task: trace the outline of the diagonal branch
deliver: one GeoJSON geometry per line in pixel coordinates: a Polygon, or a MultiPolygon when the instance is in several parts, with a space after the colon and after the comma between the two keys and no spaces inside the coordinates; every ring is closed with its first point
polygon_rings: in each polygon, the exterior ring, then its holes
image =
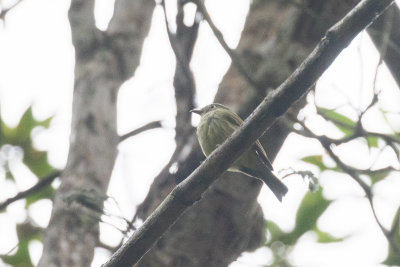
{"type": "Polygon", "coordinates": [[[256,89],[262,89],[262,85],[256,80],[248,70],[248,69],[243,63],[239,57],[233,49],[231,49],[224,39],[223,35],[213,22],[202,0],[194,0],[193,2],[196,4],[199,10],[202,14],[205,20],[206,20],[218,41],[231,59],[233,64],[237,69],[238,71],[245,79],[250,85],[256,89]]]}
{"type": "Polygon", "coordinates": [[[382,232],[392,248],[398,253],[400,254],[400,249],[397,244],[395,239],[390,233],[390,231],[383,226],[378,217],[376,212],[375,207],[373,200],[373,195],[370,187],[362,181],[360,177],[350,168],[340,160],[337,156],[332,150],[329,144],[323,143],[321,143],[330,156],[335,162],[339,167],[341,169],[348,174],[361,186],[365,193],[371,207],[371,208],[374,218],[382,232]]]}
{"type": "Polygon", "coordinates": [[[181,150],[186,143],[193,131],[191,124],[191,115],[189,111],[194,108],[194,96],[196,91],[194,77],[190,67],[190,63],[194,48],[197,39],[199,26],[199,22],[195,17],[192,26],[186,26],[184,23],[184,10],[183,6],[186,1],[180,0],[177,2],[178,10],[176,17],[176,34],[172,33],[170,30],[165,3],[165,1],[160,2],[164,12],[164,17],[166,28],[170,43],[176,59],[176,64],[173,84],[175,89],[176,115],[175,139],[177,147],[176,148],[177,151],[181,150]]]}
{"type": "MultiPolygon", "coordinates": [[[[294,119],[293,122],[297,122],[302,126],[303,130],[295,130],[295,132],[303,136],[311,138],[318,140],[323,148],[327,151],[329,155],[340,169],[346,173],[354,180],[358,183],[365,193],[371,208],[374,218],[385,237],[389,243],[391,247],[395,252],[400,254],[400,249],[392,232],[385,228],[379,219],[376,212],[375,206],[373,200],[373,196],[372,192],[371,187],[366,184],[361,178],[358,174],[369,174],[390,171],[399,171],[392,167],[388,167],[373,171],[369,169],[367,170],[363,170],[352,167],[344,163],[333,151],[331,147],[332,145],[341,144],[345,139],[345,142],[352,140],[360,136],[365,136],[370,135],[380,137],[385,137],[385,135],[376,133],[369,133],[364,130],[362,126],[361,120],[363,115],[375,102],[375,96],[370,104],[361,114],[359,118],[358,125],[356,132],[352,135],[348,137],[341,139],[332,139],[326,136],[322,135],[318,135],[314,133],[307,127],[303,121],[298,120],[294,119]]],[[[392,142],[389,138],[389,142],[386,138],[385,141],[389,144],[392,142]]],[[[395,217],[394,222],[399,218],[395,217]]],[[[394,216],[398,216],[397,214],[394,216]]]]}
{"type": "Polygon", "coordinates": [[[169,22],[167,16],[167,12],[165,2],[165,0],[161,0],[161,5],[163,9],[164,15],[164,19],[166,27],[167,34],[170,42],[171,47],[175,55],[177,62],[182,70],[187,79],[193,79],[192,74],[189,67],[190,59],[192,55],[194,47],[195,42],[197,38],[199,22],[195,19],[192,26],[186,26],[183,22],[183,16],[184,18],[183,10],[183,6],[178,2],[177,27],[176,34],[171,32],[169,22]],[[178,36],[180,37],[184,34],[184,40],[178,40],[178,36]]]}
{"type": "Polygon", "coordinates": [[[127,133],[119,137],[119,142],[121,142],[131,137],[141,133],[145,131],[153,129],[162,127],[162,125],[161,121],[153,121],[142,126],[127,133]]]}
{"type": "Polygon", "coordinates": [[[360,3],[339,22],[331,28],[313,51],[294,73],[278,88],[266,97],[238,130],[206,159],[189,177],[179,184],[175,188],[160,205],[117,252],[113,254],[109,261],[103,265],[104,267],[119,266],[130,266],[135,264],[182,214],[187,208],[200,199],[202,195],[213,182],[253,143],[282,115],[299,99],[304,95],[317,79],[330,65],[336,57],[350,42],[354,37],[370,23],[394,1],[391,0],[365,0],[360,3]]]}
{"type": "Polygon", "coordinates": [[[14,202],[27,197],[38,192],[45,187],[51,184],[57,177],[61,175],[61,171],[54,171],[54,172],[45,177],[40,179],[37,183],[28,189],[24,191],[19,192],[18,194],[13,197],[9,198],[0,204],[0,211],[5,209],[6,207],[14,202]]]}
{"type": "MultiPolygon", "coordinates": [[[[306,136],[318,140],[322,146],[328,153],[329,155],[341,170],[348,174],[352,179],[356,181],[363,190],[369,202],[374,218],[382,232],[385,237],[389,243],[393,250],[400,254],[400,249],[396,242],[395,238],[391,232],[383,226],[377,215],[375,207],[373,200],[373,196],[372,192],[371,187],[364,182],[359,175],[359,173],[367,173],[367,170],[360,170],[347,165],[334,153],[331,147],[332,144],[335,144],[335,142],[330,142],[332,139],[322,136],[317,135],[310,130],[302,121],[297,120],[296,122],[300,124],[304,130],[306,136]]],[[[387,169],[396,170],[389,167],[387,169]]],[[[302,135],[299,131],[295,131],[298,133],[302,135]]],[[[377,170],[378,171],[385,170],[383,169],[377,170]]],[[[373,170],[369,172],[374,172],[373,170]]]]}
{"type": "Polygon", "coordinates": [[[398,5],[393,5],[385,11],[367,30],[368,33],[376,47],[380,53],[383,60],[384,60],[397,84],[400,88],[400,28],[396,25],[400,25],[400,11],[398,5]]]}
{"type": "Polygon", "coordinates": [[[0,11],[0,20],[5,20],[5,17],[8,13],[9,12],[17,6],[22,2],[22,0],[18,0],[9,7],[7,8],[2,8],[1,6],[0,11]]]}

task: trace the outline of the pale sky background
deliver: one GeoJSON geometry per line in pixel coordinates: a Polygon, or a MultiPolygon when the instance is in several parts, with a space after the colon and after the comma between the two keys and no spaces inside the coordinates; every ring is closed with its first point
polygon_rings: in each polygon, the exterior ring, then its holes
{"type": "MultiPolygon", "coordinates": [[[[70,125],[73,80],[74,54],[67,15],[69,1],[55,0],[25,0],[6,17],[6,23],[0,26],[0,93],[1,115],[8,125],[16,125],[22,114],[29,105],[33,104],[34,114],[39,120],[54,115],[50,130],[35,130],[34,140],[37,147],[49,151],[50,161],[56,168],[64,168],[67,156],[70,125]]],[[[118,202],[119,208],[110,200],[105,207],[113,214],[131,218],[135,206],[142,202],[153,179],[168,161],[174,149],[174,123],[175,109],[172,82],[174,71],[175,59],[168,42],[161,8],[157,7],[154,14],[151,32],[145,43],[141,63],[133,78],[125,83],[119,92],[118,107],[118,132],[122,134],[153,120],[162,120],[165,128],[152,130],[125,141],[119,147],[119,153],[108,193],[118,202]]],[[[387,249],[386,241],[373,218],[367,201],[358,185],[347,176],[325,172],[319,177],[326,197],[335,201],[322,216],[318,222],[319,227],[337,237],[347,237],[344,242],[329,244],[317,244],[315,235],[309,233],[302,237],[290,256],[294,265],[312,267],[355,266],[376,267],[386,257],[387,249]]],[[[333,108],[349,102],[356,107],[366,107],[370,101],[372,82],[378,60],[378,56],[367,34],[361,33],[339,57],[319,81],[315,101],[321,106],[333,108]]],[[[211,102],[219,83],[230,63],[229,59],[213,36],[206,23],[202,23],[191,66],[195,75],[197,90],[196,100],[199,107],[211,102]]],[[[284,231],[293,229],[296,209],[307,190],[306,184],[298,177],[293,176],[284,180],[290,190],[281,205],[264,186],[259,198],[267,219],[274,220],[284,231]]],[[[223,33],[229,45],[234,47],[238,42],[248,8],[249,0],[213,0],[206,3],[213,20],[223,33]]],[[[324,153],[317,143],[291,134],[274,163],[275,170],[291,168],[298,170],[310,169],[318,174],[317,169],[298,160],[304,156],[324,153]]],[[[374,190],[377,213],[383,224],[389,228],[395,210],[400,204],[400,174],[395,174],[375,186],[374,190]]],[[[400,168],[389,150],[382,153],[377,162],[378,150],[368,151],[362,142],[353,142],[344,149],[334,149],[345,161],[361,168],[369,167],[373,163],[375,168],[388,164],[400,168]]],[[[23,200],[8,206],[7,213],[0,213],[0,253],[5,253],[18,243],[14,223],[25,221],[23,200]]],[[[16,186],[10,182],[5,182],[4,174],[0,173],[0,183],[6,185],[0,188],[0,201],[32,186],[37,179],[16,159],[11,166],[16,178],[16,186]]],[[[384,65],[379,72],[377,87],[382,90],[381,99],[386,110],[400,112],[400,92],[384,65]]],[[[230,265],[235,267],[264,265],[270,263],[271,253],[269,249],[263,248],[253,253],[247,253],[230,265]]],[[[38,225],[47,226],[51,210],[51,202],[44,200],[30,206],[29,213],[38,225]]],[[[113,8],[113,0],[97,1],[96,10],[97,27],[105,30],[113,8]]],[[[315,110],[310,104],[302,113],[309,116],[308,125],[319,134],[332,133],[332,126],[323,122],[315,114],[315,110]]],[[[390,133],[391,129],[386,124],[378,125],[380,113],[376,109],[366,114],[365,125],[368,129],[390,133]]],[[[113,226],[101,224],[101,240],[110,245],[116,245],[122,236],[113,226]]],[[[103,249],[97,249],[93,266],[99,266],[110,256],[103,249]]],[[[33,262],[38,263],[42,248],[41,243],[33,241],[29,249],[33,252],[33,262]]],[[[393,127],[400,131],[400,119],[398,115],[390,118],[393,127]]],[[[338,111],[355,118],[357,114],[348,107],[338,111]]],[[[168,5],[171,19],[175,10],[170,0],[168,5]]],[[[121,222],[113,220],[113,224],[122,226],[121,222]]],[[[13,1],[2,1],[6,6],[13,1]]],[[[314,96],[309,96],[310,101],[314,101],[314,96]]]]}

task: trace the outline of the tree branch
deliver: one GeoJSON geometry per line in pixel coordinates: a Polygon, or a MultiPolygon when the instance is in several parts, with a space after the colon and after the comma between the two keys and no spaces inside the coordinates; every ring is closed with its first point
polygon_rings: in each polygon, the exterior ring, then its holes
{"type": "Polygon", "coordinates": [[[18,194],[13,197],[9,198],[0,204],[0,211],[5,209],[7,206],[16,201],[27,197],[31,195],[36,193],[45,187],[51,184],[61,173],[61,171],[56,171],[52,173],[45,177],[40,179],[35,185],[24,191],[19,192],[18,194]]]}
{"type": "Polygon", "coordinates": [[[111,49],[115,57],[118,61],[118,65],[115,69],[116,73],[112,75],[119,75],[122,80],[124,81],[130,78],[133,74],[140,62],[140,52],[143,42],[144,36],[146,36],[150,27],[152,15],[146,11],[150,10],[154,11],[155,1],[141,1],[137,0],[133,1],[129,0],[116,0],[114,7],[114,14],[105,33],[109,48],[111,49]]]}
{"type": "Polygon", "coordinates": [[[12,5],[10,7],[6,8],[3,9],[2,7],[0,10],[0,20],[5,20],[5,17],[8,13],[10,11],[20,4],[22,1],[23,0],[19,0],[17,1],[12,5]]]}
{"type": "Polygon", "coordinates": [[[86,58],[94,54],[95,50],[94,48],[98,46],[98,42],[96,34],[98,31],[95,25],[94,11],[95,0],[72,0],[68,13],[68,17],[70,22],[72,39],[76,53],[76,57],[86,58]]]}
{"type": "Polygon", "coordinates": [[[171,47],[175,55],[177,63],[188,80],[193,79],[193,75],[190,70],[189,65],[192,54],[194,47],[195,41],[197,37],[199,23],[195,20],[192,26],[188,27],[189,26],[184,25],[183,20],[184,15],[183,10],[181,3],[178,3],[177,25],[177,29],[176,34],[173,34],[170,29],[169,20],[168,22],[165,0],[162,0],[161,3],[164,13],[164,19],[166,27],[167,34],[170,42],[171,47]],[[184,40],[180,42],[177,37],[182,35],[186,35],[184,40]]]}
{"type": "Polygon", "coordinates": [[[149,123],[148,123],[140,127],[125,134],[119,137],[119,141],[120,143],[130,137],[134,136],[143,132],[149,130],[162,127],[161,121],[154,121],[149,123]]]}
{"type": "Polygon", "coordinates": [[[186,26],[184,23],[184,9],[183,7],[186,1],[182,0],[179,0],[177,4],[176,27],[176,32],[174,35],[170,30],[165,3],[165,1],[160,2],[164,12],[164,18],[166,26],[166,29],[172,49],[175,55],[176,60],[175,73],[173,83],[175,91],[176,113],[175,140],[177,145],[176,150],[180,151],[187,142],[188,139],[193,132],[193,128],[191,124],[191,114],[189,111],[194,108],[194,97],[196,89],[193,74],[190,67],[190,63],[196,41],[198,35],[199,23],[195,17],[192,26],[186,26]]]}
{"type": "MultiPolygon", "coordinates": [[[[380,171],[391,170],[398,171],[393,168],[389,167],[378,170],[373,171],[369,170],[363,170],[357,169],[346,164],[332,151],[331,145],[336,143],[329,142],[333,139],[328,138],[325,136],[321,136],[314,134],[302,121],[296,120],[302,126],[304,130],[305,136],[318,140],[322,146],[328,153],[338,167],[346,173],[354,180],[358,183],[363,190],[370,204],[371,208],[374,218],[385,237],[391,246],[396,252],[400,254],[400,249],[397,244],[395,238],[390,231],[383,226],[378,217],[375,209],[371,187],[369,186],[360,178],[359,173],[363,173],[366,174],[375,172],[376,173],[380,171]]],[[[295,131],[301,135],[304,134],[295,131]]]]}
{"type": "Polygon", "coordinates": [[[170,29],[165,2],[162,0],[160,4],[163,9],[165,25],[171,47],[175,55],[176,61],[176,66],[173,84],[175,89],[176,111],[176,117],[175,136],[176,148],[169,161],[155,178],[153,183],[146,198],[138,207],[132,221],[136,220],[136,218],[145,218],[147,213],[155,208],[154,198],[163,199],[173,187],[189,175],[204,157],[201,151],[191,148],[189,154],[186,158],[187,147],[192,147],[192,144],[197,144],[194,148],[199,148],[197,142],[192,142],[193,136],[193,128],[191,124],[191,114],[189,110],[193,109],[195,89],[195,81],[190,66],[190,62],[198,32],[199,22],[195,19],[191,26],[186,26],[183,21],[184,15],[184,11],[183,7],[185,0],[179,0],[178,5],[178,12],[176,16],[176,22],[177,26],[175,35],[170,29]],[[169,172],[172,165],[179,166],[178,170],[174,173],[169,172]],[[187,163],[187,159],[192,159],[189,164],[183,164],[187,163]],[[148,204],[151,202],[154,207],[148,204]],[[163,192],[160,196],[160,191],[163,192]]]}
{"type": "MultiPolygon", "coordinates": [[[[331,138],[327,136],[318,136],[318,137],[323,139],[327,142],[336,145],[340,145],[351,141],[357,138],[362,137],[369,137],[367,136],[373,137],[380,138],[385,141],[388,145],[394,144],[400,144],[400,138],[395,135],[386,134],[377,132],[373,132],[365,130],[361,123],[361,116],[357,123],[357,125],[352,134],[338,139],[331,138]]],[[[308,131],[301,133],[297,130],[298,133],[307,137],[314,138],[314,134],[309,134],[308,131]]],[[[303,126],[304,124],[305,123],[299,122],[292,116],[289,116],[290,120],[296,122],[297,122],[303,126]]]]}
{"type": "Polygon", "coordinates": [[[367,30],[368,33],[376,47],[381,54],[382,59],[384,60],[397,84],[400,88],[400,28],[396,26],[400,24],[400,11],[397,5],[393,5],[384,12],[367,30]],[[384,36],[388,35],[388,39],[384,36]]]}
{"type": "Polygon", "coordinates": [[[291,105],[304,95],[322,73],[326,70],[336,57],[350,42],[354,37],[370,23],[394,1],[390,0],[365,0],[360,3],[339,22],[331,28],[309,56],[281,86],[269,94],[236,132],[207,158],[188,178],[176,186],[168,196],[127,241],[103,266],[107,267],[116,266],[129,266],[134,265],[181,215],[187,208],[200,199],[202,195],[213,182],[253,143],[282,115],[289,109],[291,105]]]}
{"type": "Polygon", "coordinates": [[[339,159],[328,144],[325,144],[321,143],[331,157],[339,167],[341,169],[352,177],[362,188],[363,189],[370,204],[371,208],[374,218],[382,232],[392,248],[398,253],[400,254],[400,250],[397,244],[395,239],[390,233],[390,231],[385,228],[382,224],[377,216],[373,200],[373,195],[371,189],[367,184],[363,182],[359,176],[350,168],[339,159]]]}
{"type": "Polygon", "coordinates": [[[257,81],[243,64],[239,57],[233,49],[231,49],[224,39],[223,35],[213,22],[202,0],[192,0],[197,6],[202,15],[209,25],[215,36],[218,41],[231,59],[232,63],[236,67],[238,71],[245,79],[251,86],[258,90],[264,87],[257,81]]]}

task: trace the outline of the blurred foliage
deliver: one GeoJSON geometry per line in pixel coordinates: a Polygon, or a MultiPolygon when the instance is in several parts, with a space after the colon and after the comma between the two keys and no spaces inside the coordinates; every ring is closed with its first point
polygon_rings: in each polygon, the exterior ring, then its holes
{"type": "Polygon", "coordinates": [[[341,131],[346,135],[344,136],[349,136],[353,134],[358,123],[345,116],[335,111],[336,110],[326,109],[321,107],[317,107],[317,114],[321,115],[324,119],[332,123],[341,131]]]}
{"type": "Polygon", "coordinates": [[[33,116],[32,107],[29,107],[24,113],[16,127],[10,127],[5,124],[0,116],[0,147],[7,145],[15,146],[20,147],[23,151],[23,161],[30,170],[38,177],[42,177],[49,174],[54,168],[48,163],[47,152],[38,150],[33,146],[33,142],[31,136],[33,130],[37,127],[41,127],[48,128],[52,119],[52,117],[46,119],[41,121],[36,120],[33,116]]]}
{"type": "MultiPolygon", "coordinates": [[[[27,167],[40,179],[45,177],[54,171],[54,168],[49,164],[48,159],[47,151],[41,151],[34,147],[32,137],[32,132],[39,127],[48,128],[51,122],[52,117],[42,120],[35,119],[32,112],[32,107],[29,107],[24,113],[18,123],[15,127],[11,127],[6,124],[0,115],[0,167],[6,175],[6,178],[15,183],[17,179],[23,179],[23,177],[15,177],[9,167],[10,162],[21,156],[12,151],[22,151],[22,162],[27,167]]],[[[34,240],[41,240],[41,233],[43,229],[35,225],[30,219],[27,212],[27,218],[25,222],[16,225],[16,230],[18,239],[18,243],[16,248],[5,255],[0,255],[0,259],[13,266],[24,267],[28,267],[33,266],[29,252],[29,243],[34,240]]],[[[51,186],[47,186],[39,191],[29,195],[26,199],[26,209],[32,204],[39,200],[53,198],[54,190],[51,186]]]]}
{"type": "MultiPolygon", "coordinates": [[[[309,231],[313,231],[318,234],[323,232],[318,229],[316,224],[318,219],[331,203],[331,201],[325,199],[322,194],[323,189],[321,189],[313,194],[310,193],[306,194],[301,203],[296,214],[295,226],[292,231],[288,232],[284,232],[275,224],[271,222],[267,222],[267,228],[270,235],[268,239],[266,244],[269,245],[277,241],[279,241],[288,246],[294,245],[301,236],[305,233],[309,231]]],[[[326,240],[325,236],[322,239],[326,240]]]]}
{"type": "MultiPolygon", "coordinates": [[[[332,236],[332,235],[319,229],[317,225],[318,220],[328,208],[332,202],[323,196],[323,191],[320,187],[314,194],[309,192],[304,197],[297,211],[294,228],[288,232],[284,232],[278,225],[271,221],[266,222],[267,238],[265,245],[269,247],[273,254],[273,262],[271,266],[292,266],[288,258],[290,252],[298,242],[298,241],[305,233],[313,233],[316,237],[316,242],[321,243],[340,242],[346,239],[332,236]]],[[[320,107],[316,107],[316,115],[322,117],[325,121],[330,123],[343,133],[342,139],[335,139],[331,137],[314,134],[311,129],[307,128],[305,121],[300,122],[301,130],[297,130],[293,128],[296,133],[319,141],[322,147],[327,147],[345,146],[350,142],[354,140],[365,140],[365,144],[371,152],[371,148],[380,151],[387,147],[392,149],[399,160],[400,134],[393,130],[393,134],[388,134],[369,132],[363,128],[362,117],[366,111],[377,103],[379,98],[375,97],[365,111],[357,111],[360,120],[356,121],[338,112],[334,109],[328,109],[320,107]]],[[[400,171],[389,165],[379,169],[372,169],[371,167],[366,169],[358,169],[346,164],[338,156],[335,160],[330,153],[326,153],[325,155],[321,154],[310,155],[302,158],[300,160],[312,165],[318,169],[319,174],[329,171],[345,173],[339,166],[346,165],[345,170],[350,170],[352,175],[356,175],[370,181],[369,186],[371,192],[374,185],[388,177],[391,173],[400,171]],[[331,156],[329,161],[337,163],[332,168],[332,163],[328,166],[324,160],[325,156],[331,156]]],[[[388,255],[383,264],[394,266],[400,266],[400,256],[398,248],[400,247],[400,207],[393,219],[392,227],[381,234],[385,235],[389,243],[388,255]]],[[[305,170],[301,171],[293,171],[293,174],[298,174],[304,177],[314,177],[314,175],[308,175],[308,171],[305,170]]],[[[385,121],[388,125],[390,121],[385,121]]]]}
{"type": "Polygon", "coordinates": [[[367,173],[367,175],[370,179],[372,183],[373,184],[374,184],[382,180],[388,176],[388,175],[394,171],[396,171],[391,167],[388,167],[377,170],[372,170],[367,173]]]}
{"type": "Polygon", "coordinates": [[[43,229],[35,226],[31,223],[27,221],[27,222],[17,225],[17,234],[19,242],[17,248],[16,246],[16,251],[12,251],[9,255],[1,255],[1,259],[6,263],[16,267],[29,267],[33,266],[30,256],[29,251],[29,243],[34,240],[41,241],[41,233],[43,229]]]}
{"type": "Polygon", "coordinates": [[[289,232],[285,232],[279,228],[279,226],[271,221],[267,221],[266,224],[268,235],[265,245],[271,248],[273,252],[274,258],[273,266],[290,266],[290,264],[287,260],[286,255],[291,249],[305,233],[312,232],[317,236],[317,242],[322,243],[338,242],[343,240],[343,238],[337,238],[319,229],[317,225],[317,221],[326,210],[332,202],[324,197],[322,187],[316,193],[307,193],[301,202],[296,214],[295,225],[293,229],[289,232]]]}
{"type": "Polygon", "coordinates": [[[331,169],[326,166],[323,161],[323,156],[321,155],[312,155],[308,156],[301,158],[301,160],[307,163],[309,163],[318,167],[321,172],[326,170],[331,169]]]}

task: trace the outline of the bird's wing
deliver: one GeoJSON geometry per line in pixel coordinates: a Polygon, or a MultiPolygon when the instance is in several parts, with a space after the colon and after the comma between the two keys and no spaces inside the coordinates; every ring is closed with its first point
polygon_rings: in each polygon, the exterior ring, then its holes
{"type": "MultiPolygon", "coordinates": [[[[266,153],[260,142],[257,140],[254,144],[253,146],[256,153],[260,160],[266,165],[268,169],[272,171],[273,169],[273,167],[269,159],[268,158],[266,153]]],[[[243,121],[238,115],[233,112],[231,112],[231,115],[233,116],[226,116],[226,119],[230,121],[233,124],[238,126],[238,127],[242,125],[243,121]]]]}
{"type": "Polygon", "coordinates": [[[238,127],[242,125],[243,121],[237,114],[229,110],[227,110],[225,114],[224,112],[224,119],[225,119],[234,125],[238,127]]]}
{"type": "Polygon", "coordinates": [[[268,167],[268,169],[272,171],[273,169],[273,167],[267,156],[265,151],[260,142],[257,140],[253,146],[256,152],[256,153],[261,161],[268,167]]]}

